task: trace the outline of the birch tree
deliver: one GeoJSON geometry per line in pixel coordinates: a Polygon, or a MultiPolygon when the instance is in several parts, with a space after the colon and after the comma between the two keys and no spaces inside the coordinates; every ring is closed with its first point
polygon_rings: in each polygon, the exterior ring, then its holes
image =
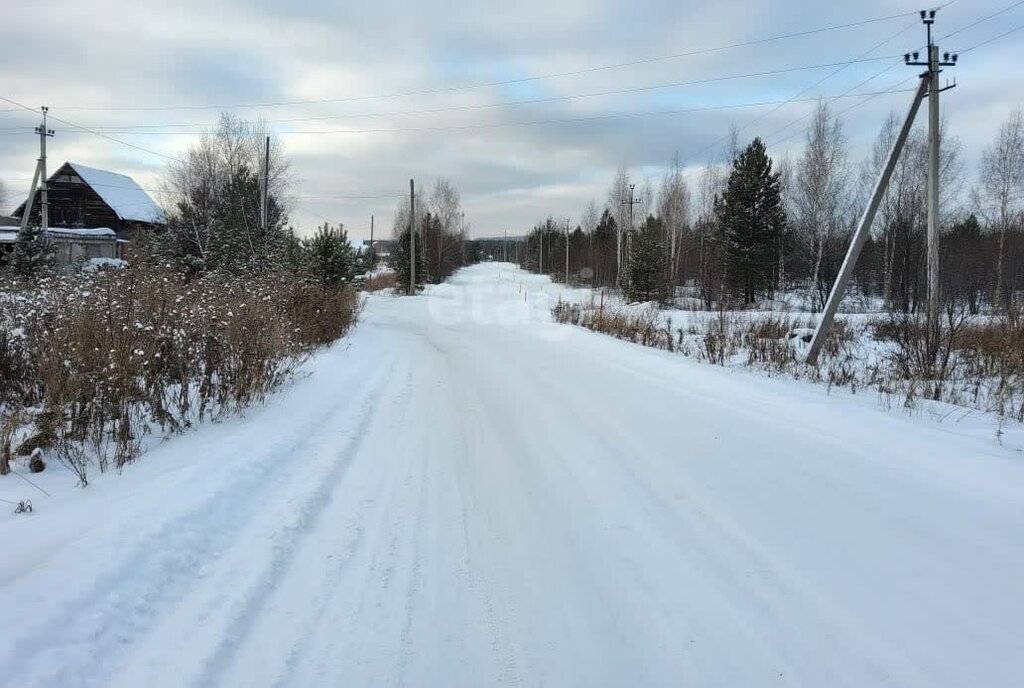
{"type": "Polygon", "coordinates": [[[793,238],[810,271],[814,310],[823,307],[833,277],[834,259],[848,233],[849,223],[849,183],[850,179],[846,150],[846,143],[841,123],[831,112],[827,103],[821,102],[817,107],[807,132],[805,149],[796,166],[792,195],[793,208],[795,215],[793,238]]]}
{"type": "Polygon", "coordinates": [[[695,227],[697,235],[699,256],[698,263],[698,281],[701,294],[705,307],[710,309],[714,299],[720,295],[724,274],[718,237],[715,207],[716,200],[724,191],[727,178],[727,169],[710,159],[702,169],[698,178],[698,200],[695,227]]]}
{"type": "Polygon", "coordinates": [[[688,227],[691,200],[689,190],[683,177],[680,157],[676,154],[668,171],[663,179],[659,195],[658,213],[665,233],[669,250],[669,268],[672,286],[678,284],[680,256],[683,237],[688,227]]]}
{"type": "Polygon", "coordinates": [[[269,126],[263,121],[249,122],[224,112],[215,129],[206,133],[179,159],[169,164],[164,173],[161,192],[168,210],[168,228],[159,248],[195,269],[214,267],[236,267],[245,264],[259,267],[270,263],[283,246],[292,179],[290,167],[280,140],[269,134],[269,126]],[[268,135],[270,135],[268,201],[269,215],[266,227],[261,223],[261,197],[268,135]]]}
{"type": "Polygon", "coordinates": [[[1003,302],[1008,299],[1004,287],[1004,269],[1006,237],[1012,225],[1021,223],[1021,206],[1024,201],[1024,110],[1018,109],[1001,125],[993,143],[983,151],[980,164],[980,193],[983,213],[990,225],[995,227],[999,234],[995,288],[993,292],[993,302],[1003,302]]]}
{"type": "Polygon", "coordinates": [[[627,167],[621,166],[617,171],[608,194],[608,206],[616,222],[617,233],[616,244],[616,282],[621,283],[623,264],[623,234],[630,229],[629,222],[629,207],[626,202],[632,200],[630,187],[631,181],[630,175],[627,167]]]}
{"type": "Polygon", "coordinates": [[[592,199],[586,205],[580,219],[580,228],[588,235],[592,234],[594,230],[597,226],[600,219],[600,212],[596,201],[592,199]]]}
{"type": "MultiPolygon", "coordinates": [[[[882,292],[890,307],[905,311],[914,310],[924,295],[925,249],[925,232],[927,217],[927,185],[928,137],[924,125],[913,129],[897,162],[875,219],[873,233],[880,236],[882,253],[882,292]]],[[[947,225],[957,211],[961,194],[963,169],[960,140],[948,133],[947,122],[940,123],[941,144],[939,167],[940,209],[940,225],[947,225]]],[[[861,173],[859,207],[863,206],[883,167],[902,124],[902,119],[895,113],[891,113],[883,124],[861,173]]]]}

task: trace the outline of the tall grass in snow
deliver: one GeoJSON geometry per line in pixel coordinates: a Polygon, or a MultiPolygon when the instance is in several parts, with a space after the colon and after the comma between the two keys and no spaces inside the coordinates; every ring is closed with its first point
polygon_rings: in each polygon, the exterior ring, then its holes
{"type": "Polygon", "coordinates": [[[141,266],[120,270],[45,278],[34,283],[12,280],[0,284],[0,473],[6,470],[12,455],[26,455],[39,446],[71,467],[85,484],[88,466],[119,469],[139,455],[143,436],[152,431],[177,432],[203,420],[230,414],[260,400],[279,386],[312,351],[344,335],[357,317],[358,298],[349,287],[326,288],[287,273],[236,276],[213,272],[189,279],[165,266],[141,266]]]}
{"type": "Polygon", "coordinates": [[[677,353],[720,366],[741,366],[851,389],[873,388],[888,400],[897,399],[906,407],[914,407],[920,399],[936,400],[996,414],[1001,421],[1009,419],[1024,421],[1024,323],[1012,317],[971,319],[949,312],[937,349],[930,348],[922,318],[912,315],[893,315],[836,321],[826,340],[817,365],[807,365],[804,360],[814,321],[813,317],[786,314],[723,311],[686,313],[685,323],[677,324],[654,305],[607,307],[592,300],[582,304],[561,301],[553,310],[555,321],[577,325],[635,343],[677,353]]]}

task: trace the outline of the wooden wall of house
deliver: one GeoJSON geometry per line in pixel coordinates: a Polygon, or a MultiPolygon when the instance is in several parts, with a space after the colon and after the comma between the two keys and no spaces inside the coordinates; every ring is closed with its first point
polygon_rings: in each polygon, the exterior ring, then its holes
{"type": "MultiPolygon", "coordinates": [[[[82,180],[69,165],[63,165],[50,181],[48,190],[49,212],[49,224],[54,227],[110,228],[120,233],[124,224],[95,191],[82,180]]],[[[31,221],[40,222],[41,198],[37,192],[32,210],[31,221]]]]}

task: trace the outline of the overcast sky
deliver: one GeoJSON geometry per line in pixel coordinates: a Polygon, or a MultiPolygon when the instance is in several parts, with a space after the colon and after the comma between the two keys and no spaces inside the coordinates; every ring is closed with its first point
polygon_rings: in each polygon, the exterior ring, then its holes
{"type": "MultiPolygon", "coordinates": [[[[916,16],[907,16],[712,52],[705,49],[912,12],[924,6],[903,0],[839,2],[725,0],[721,2],[570,0],[483,2],[234,2],[73,0],[7,1],[0,10],[0,95],[34,107],[48,103],[53,115],[165,155],[177,155],[224,110],[269,120],[286,145],[298,181],[292,223],[302,232],[325,220],[344,223],[354,236],[367,236],[371,213],[389,230],[397,195],[407,192],[410,176],[423,186],[444,175],[459,188],[476,237],[522,231],[549,213],[577,218],[590,197],[602,202],[616,167],[627,164],[638,182],[649,176],[655,184],[676,151],[690,167],[720,152],[731,123],[740,127],[743,142],[761,134],[773,154],[798,153],[813,98],[844,94],[874,75],[852,94],[913,87],[913,70],[892,57],[923,46],[924,30],[916,16]],[[812,68],[698,84],[649,87],[796,68],[812,68]],[[791,99],[792,104],[726,107],[791,99]],[[887,58],[849,64],[855,58],[887,58]]],[[[951,134],[962,138],[972,178],[977,155],[1012,108],[1024,105],[1024,30],[965,53],[954,71],[959,87],[942,95],[951,134]]],[[[49,141],[50,169],[70,160],[131,175],[145,187],[155,187],[167,159],[53,122],[58,135],[49,141]]],[[[939,44],[942,50],[964,50],[1024,24],[1024,3],[967,29],[971,23],[1014,4],[1014,0],[957,0],[939,12],[936,36],[959,32],[939,44]]],[[[39,117],[0,102],[0,174],[12,202],[27,191],[39,144],[31,132],[39,117]]],[[[837,99],[855,158],[864,154],[889,110],[904,110],[910,93],[837,99]]]]}

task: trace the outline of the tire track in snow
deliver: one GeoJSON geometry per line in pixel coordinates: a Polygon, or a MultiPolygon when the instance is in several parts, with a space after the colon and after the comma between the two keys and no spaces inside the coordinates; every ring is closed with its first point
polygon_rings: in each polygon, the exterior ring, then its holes
{"type": "MultiPolygon", "coordinates": [[[[123,556],[117,565],[94,580],[75,600],[61,607],[59,614],[41,623],[35,631],[16,640],[7,659],[2,661],[7,679],[20,686],[47,683],[64,686],[81,685],[102,685],[109,669],[117,666],[117,648],[138,642],[160,619],[163,610],[184,596],[202,573],[205,563],[214,560],[235,541],[236,532],[244,528],[254,510],[280,487],[281,478],[301,473],[301,464],[279,460],[285,450],[298,456],[312,455],[307,450],[318,440],[315,433],[307,432],[362,398],[339,396],[336,402],[266,449],[263,459],[248,462],[247,470],[232,474],[234,480],[205,496],[187,511],[165,522],[152,536],[134,543],[131,551],[123,556]],[[61,657],[48,657],[49,651],[38,652],[38,648],[51,646],[61,649],[61,657]],[[211,532],[208,525],[215,523],[221,527],[211,532]],[[77,649],[70,657],[69,648],[77,649]]],[[[378,383],[367,392],[374,394],[378,383]]]]}
{"type": "Polygon", "coordinates": [[[385,386],[383,383],[363,402],[360,417],[352,436],[346,445],[335,457],[332,469],[317,489],[305,498],[297,521],[289,524],[277,535],[278,542],[269,564],[250,588],[242,604],[222,635],[222,642],[207,661],[200,678],[192,684],[197,687],[222,685],[225,672],[254,629],[256,621],[268,600],[285,579],[294,562],[295,556],[310,532],[317,528],[324,513],[337,493],[354,458],[358,453],[366,437],[385,386]]]}
{"type": "MultiPolygon", "coordinates": [[[[388,588],[381,570],[381,545],[389,540],[385,534],[395,529],[396,525],[391,519],[391,507],[401,503],[398,490],[408,485],[409,477],[398,480],[393,472],[384,469],[378,477],[391,482],[391,489],[384,495],[384,484],[376,485],[371,499],[365,500],[360,515],[362,519],[360,547],[352,550],[343,567],[336,567],[336,575],[325,577],[321,595],[316,604],[317,613],[309,619],[297,642],[289,651],[281,671],[273,685],[277,688],[293,685],[320,684],[327,682],[329,677],[341,674],[335,667],[329,667],[325,661],[333,660],[334,666],[339,659],[353,655],[352,641],[364,635],[348,635],[348,642],[339,648],[338,641],[340,635],[344,643],[345,634],[338,631],[349,627],[353,618],[361,618],[369,601],[373,587],[388,588]],[[341,574],[348,569],[364,571],[363,585],[358,591],[342,585],[341,574]],[[378,514],[372,527],[368,521],[370,504],[377,508],[378,514]],[[359,601],[356,610],[344,610],[345,604],[354,600],[359,601]]],[[[378,411],[375,423],[388,424],[376,434],[386,437],[401,437],[405,415],[409,409],[413,388],[411,370],[406,376],[398,394],[378,411]]],[[[382,468],[394,466],[394,458],[405,454],[396,452],[380,458],[382,468]]],[[[384,571],[394,570],[394,563],[383,562],[384,571]]],[[[375,628],[366,628],[366,634],[374,632],[375,628]]]]}

